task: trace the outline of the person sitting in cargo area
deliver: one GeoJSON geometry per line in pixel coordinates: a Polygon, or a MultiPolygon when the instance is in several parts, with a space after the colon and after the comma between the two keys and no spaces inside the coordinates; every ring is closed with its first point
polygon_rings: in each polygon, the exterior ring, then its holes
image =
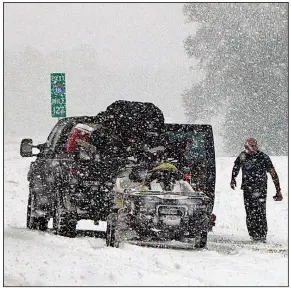
{"type": "Polygon", "coordinates": [[[121,180],[123,187],[125,184],[127,189],[138,191],[145,191],[143,192],[152,191],[158,191],[162,192],[167,190],[172,191],[175,187],[178,192],[179,183],[177,182],[178,178],[177,179],[178,172],[177,168],[171,163],[164,163],[159,165],[154,168],[148,173],[147,170],[140,167],[133,167],[128,177],[121,180]]]}
{"type": "Polygon", "coordinates": [[[150,171],[145,181],[145,185],[150,188],[149,189],[149,190],[158,191],[180,191],[180,187],[179,180],[182,180],[183,176],[182,175],[178,170],[176,166],[171,163],[166,162],[157,166],[150,171]]]}

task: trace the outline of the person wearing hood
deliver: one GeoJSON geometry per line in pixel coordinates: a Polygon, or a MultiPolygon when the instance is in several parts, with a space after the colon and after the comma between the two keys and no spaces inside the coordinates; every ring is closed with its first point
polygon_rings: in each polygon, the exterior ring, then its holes
{"type": "Polygon", "coordinates": [[[243,190],[244,202],[246,213],[246,223],[249,235],[252,240],[265,242],[268,228],[267,225],[266,210],[267,188],[267,171],[271,174],[272,179],[276,189],[276,195],[272,197],[276,201],[282,201],[283,198],[280,187],[279,179],[276,171],[269,156],[258,149],[257,139],[250,138],[245,141],[245,151],[241,152],[234,162],[230,186],[234,190],[236,186],[236,179],[241,167],[242,171],[242,182],[241,189],[243,190]]]}

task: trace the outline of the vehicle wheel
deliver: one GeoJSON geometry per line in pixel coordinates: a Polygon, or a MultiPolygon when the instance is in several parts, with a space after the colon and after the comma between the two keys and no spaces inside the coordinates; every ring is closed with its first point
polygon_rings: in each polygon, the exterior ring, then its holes
{"type": "Polygon", "coordinates": [[[54,211],[53,222],[53,227],[55,231],[56,235],[73,238],[76,237],[76,233],[77,219],[76,214],[67,210],[64,206],[62,202],[61,196],[58,194],[56,198],[54,211]]]}
{"type": "Polygon", "coordinates": [[[106,245],[111,247],[115,247],[117,248],[119,247],[119,243],[116,238],[116,228],[117,214],[110,214],[107,220],[106,237],[106,245]]]}
{"type": "Polygon", "coordinates": [[[204,248],[206,246],[207,242],[207,240],[208,232],[204,231],[202,231],[197,237],[196,235],[195,242],[195,248],[204,248]]]}
{"type": "Polygon", "coordinates": [[[34,206],[34,198],[31,189],[30,190],[29,195],[27,208],[27,212],[26,225],[28,229],[36,230],[45,231],[48,229],[48,219],[44,217],[36,217],[31,214],[33,214],[34,206]]]}

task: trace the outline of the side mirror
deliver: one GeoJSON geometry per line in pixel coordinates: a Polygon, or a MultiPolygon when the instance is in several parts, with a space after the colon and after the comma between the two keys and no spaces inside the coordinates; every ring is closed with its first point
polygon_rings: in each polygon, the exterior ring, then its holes
{"type": "Polygon", "coordinates": [[[32,149],[33,147],[33,143],[32,139],[24,139],[21,141],[20,148],[20,155],[23,157],[31,157],[33,156],[32,149]]]}

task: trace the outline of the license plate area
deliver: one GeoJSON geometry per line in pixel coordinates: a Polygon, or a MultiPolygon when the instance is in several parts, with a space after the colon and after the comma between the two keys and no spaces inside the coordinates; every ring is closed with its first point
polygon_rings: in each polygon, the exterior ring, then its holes
{"type": "Polygon", "coordinates": [[[186,208],[182,206],[160,205],[157,208],[158,215],[164,217],[165,217],[168,219],[175,219],[180,218],[184,216],[185,216],[186,212],[186,208]]]}
{"type": "Polygon", "coordinates": [[[182,217],[181,216],[175,215],[163,215],[162,217],[163,219],[173,221],[178,220],[182,217]]]}

